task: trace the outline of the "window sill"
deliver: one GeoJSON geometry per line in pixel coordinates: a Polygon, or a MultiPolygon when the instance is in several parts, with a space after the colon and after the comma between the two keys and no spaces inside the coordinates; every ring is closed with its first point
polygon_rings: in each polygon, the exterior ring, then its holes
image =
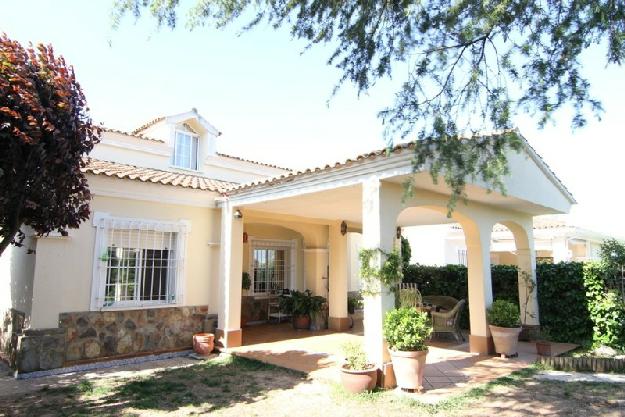
{"type": "Polygon", "coordinates": [[[155,309],[160,308],[177,307],[181,307],[180,303],[174,302],[172,303],[154,303],[150,304],[146,303],[142,304],[133,304],[121,305],[103,306],[98,308],[94,311],[113,311],[136,310],[155,309]]]}
{"type": "Polygon", "coordinates": [[[187,172],[195,174],[201,174],[202,172],[202,171],[198,169],[194,169],[183,167],[176,166],[174,165],[170,165],[169,168],[172,169],[187,172]]]}

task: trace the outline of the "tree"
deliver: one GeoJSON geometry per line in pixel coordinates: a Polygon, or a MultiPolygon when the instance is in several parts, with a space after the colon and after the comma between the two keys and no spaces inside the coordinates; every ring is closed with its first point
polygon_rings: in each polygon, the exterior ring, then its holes
{"type": "MultiPolygon", "coordinates": [[[[519,151],[523,142],[513,127],[513,116],[521,111],[533,114],[542,127],[557,110],[567,107],[574,109],[572,127],[584,126],[589,111],[598,117],[602,109],[600,102],[590,95],[590,82],[583,74],[579,56],[590,47],[605,47],[606,63],[620,65],[625,55],[625,2],[610,0],[518,0],[496,1],[472,0],[368,0],[196,0],[188,12],[187,26],[191,29],[204,25],[213,25],[219,28],[248,16],[247,30],[262,22],[267,22],[274,27],[289,26],[293,37],[308,41],[309,45],[331,43],[334,50],[327,62],[343,71],[336,88],[346,82],[354,83],[360,94],[369,90],[379,79],[399,73],[407,74],[393,104],[379,113],[387,128],[387,139],[408,138],[416,140],[414,170],[429,169],[436,183],[441,175],[452,191],[449,211],[463,195],[467,179],[482,178],[490,188],[506,193],[502,178],[509,172],[506,155],[510,148],[519,151]],[[493,136],[482,133],[489,130],[500,132],[493,136]]],[[[114,25],[118,25],[125,14],[130,13],[138,18],[146,10],[161,24],[173,28],[178,24],[179,0],[117,0],[114,7],[114,25]]]]}
{"type": "Polygon", "coordinates": [[[602,262],[609,270],[621,272],[625,265],[625,246],[622,242],[612,238],[602,241],[600,248],[600,257],[602,262]]]}
{"type": "Polygon", "coordinates": [[[65,233],[67,228],[76,228],[89,217],[89,206],[90,194],[85,176],[81,171],[85,164],[83,158],[98,141],[100,129],[92,125],[84,95],[76,79],[72,67],[68,67],[62,57],[56,57],[52,47],[42,45],[26,48],[2,34],[0,40],[0,256],[10,244],[20,245],[26,235],[21,228],[25,225],[31,227],[37,234],[42,235],[55,231],[65,233]]]}

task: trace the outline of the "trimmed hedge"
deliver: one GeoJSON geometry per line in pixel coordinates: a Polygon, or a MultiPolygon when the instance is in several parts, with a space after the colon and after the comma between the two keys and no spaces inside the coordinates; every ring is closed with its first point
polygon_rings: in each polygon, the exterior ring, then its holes
{"type": "MultiPolygon", "coordinates": [[[[582,263],[571,262],[555,264],[537,264],[537,283],[541,325],[548,328],[554,341],[569,342],[583,342],[592,338],[593,326],[588,310],[582,263]]],[[[433,266],[411,265],[404,269],[404,282],[416,283],[423,295],[448,295],[458,299],[464,299],[468,302],[467,267],[460,265],[433,266]]],[[[515,265],[492,265],[491,270],[493,294],[494,299],[504,299],[518,304],[518,271],[515,265]]],[[[460,318],[460,325],[464,328],[469,328],[468,304],[460,318]]]]}
{"type": "Polygon", "coordinates": [[[588,310],[588,305],[584,283],[583,262],[563,262],[556,264],[537,264],[537,277],[540,320],[542,326],[548,328],[552,341],[582,343],[592,338],[593,329],[588,310]]]}

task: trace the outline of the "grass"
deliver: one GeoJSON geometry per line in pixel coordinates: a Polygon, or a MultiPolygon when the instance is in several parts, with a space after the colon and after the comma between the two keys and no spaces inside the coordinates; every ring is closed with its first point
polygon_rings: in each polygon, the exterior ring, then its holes
{"type": "Polygon", "coordinates": [[[534,414],[535,409],[547,408],[555,415],[613,415],[614,408],[625,395],[625,386],[612,386],[608,384],[562,383],[533,380],[533,376],[542,367],[533,366],[473,388],[435,404],[429,404],[407,396],[398,395],[394,392],[377,390],[370,393],[355,395],[347,393],[339,384],[328,384],[307,379],[304,374],[253,360],[230,356],[225,356],[188,366],[158,371],[141,377],[85,379],[73,385],[57,388],[47,388],[29,395],[9,399],[0,397],[0,416],[4,416],[3,410],[9,410],[7,416],[34,416],[43,414],[65,416],[120,416],[167,415],[201,415],[206,414],[226,416],[254,415],[264,417],[280,415],[325,417],[335,415],[382,415],[390,417],[411,416],[463,416],[494,415],[506,417],[510,404],[525,408],[525,414],[534,414]]]}

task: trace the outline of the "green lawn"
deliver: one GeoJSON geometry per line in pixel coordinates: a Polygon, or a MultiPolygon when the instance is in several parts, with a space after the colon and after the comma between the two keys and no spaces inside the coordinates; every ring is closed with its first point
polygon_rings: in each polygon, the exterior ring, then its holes
{"type": "Polygon", "coordinates": [[[472,389],[464,394],[435,405],[429,405],[391,391],[355,396],[345,393],[339,385],[306,379],[305,375],[293,371],[238,357],[224,356],[186,367],[158,371],[148,376],[133,378],[102,377],[96,380],[84,380],[74,385],[61,388],[45,389],[26,395],[0,398],[0,415],[5,416],[157,416],[164,415],[283,416],[297,417],[308,416],[328,417],[341,416],[420,416],[443,415],[473,416],[496,415],[500,416],[535,415],[540,410],[555,415],[582,415],[625,416],[625,407],[619,400],[625,397],[625,387],[607,384],[569,384],[537,381],[532,378],[532,368],[472,389]]]}

